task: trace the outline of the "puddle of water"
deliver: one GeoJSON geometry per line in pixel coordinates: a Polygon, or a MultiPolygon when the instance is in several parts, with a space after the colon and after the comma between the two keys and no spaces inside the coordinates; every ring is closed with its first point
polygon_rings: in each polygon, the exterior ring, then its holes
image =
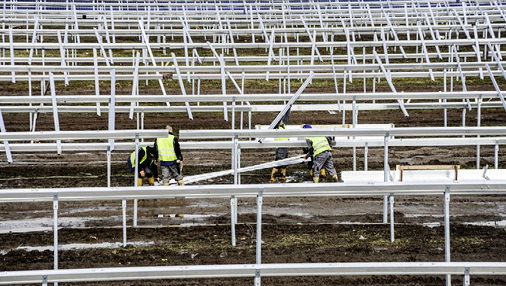
{"type": "MultiPolygon", "coordinates": [[[[8,233],[12,232],[15,233],[24,232],[47,231],[53,231],[53,218],[33,218],[35,219],[16,220],[4,221],[0,221],[0,233],[8,233]]],[[[101,220],[104,218],[82,217],[59,217],[58,220],[58,227],[61,228],[84,227],[86,222],[97,220],[101,220]]]]}
{"type": "Polygon", "coordinates": [[[69,209],[65,209],[65,212],[60,213],[60,215],[69,214],[84,213],[97,212],[108,211],[106,212],[113,211],[117,211],[117,208],[109,207],[92,207],[88,208],[83,208],[69,209]]]}
{"type": "Polygon", "coordinates": [[[464,223],[462,224],[469,225],[486,226],[488,226],[506,228],[506,220],[503,220],[499,221],[492,221],[474,222],[464,223]]]}
{"type": "Polygon", "coordinates": [[[423,223],[422,225],[432,228],[436,227],[440,227],[441,225],[441,223],[437,222],[432,222],[430,223],[423,223]]]}
{"type": "MultiPolygon", "coordinates": [[[[79,243],[67,244],[60,244],[58,247],[59,250],[67,250],[86,249],[109,248],[118,248],[123,247],[123,242],[111,242],[113,243],[105,242],[102,243],[90,244],[79,243]]],[[[54,246],[21,246],[15,249],[17,250],[36,251],[43,251],[47,250],[54,251],[54,246]]],[[[128,242],[127,245],[132,245],[138,247],[153,245],[155,244],[154,241],[147,242],[141,241],[139,242],[128,242]]],[[[11,250],[1,250],[0,253],[5,254],[11,250]]]]}

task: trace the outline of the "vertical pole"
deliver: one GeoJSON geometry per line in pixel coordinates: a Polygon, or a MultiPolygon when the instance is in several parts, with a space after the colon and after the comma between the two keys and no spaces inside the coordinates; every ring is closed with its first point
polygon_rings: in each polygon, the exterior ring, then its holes
{"type": "Polygon", "coordinates": [[[235,95],[232,100],[232,121],[231,119],[232,128],[230,129],[234,130],[235,128],[235,112],[236,102],[235,95]]]}
{"type": "Polygon", "coordinates": [[[122,199],[122,204],[123,222],[123,246],[126,247],[127,241],[127,236],[126,219],[126,199],[122,199]]]}
{"type": "MultiPolygon", "coordinates": [[[[388,154],[388,145],[389,131],[386,131],[384,138],[384,182],[388,182],[389,180],[389,175],[388,154]]],[[[384,204],[383,219],[383,223],[387,223],[388,217],[388,196],[384,195],[383,206],[384,204]]]]}
{"type": "Polygon", "coordinates": [[[368,144],[366,141],[364,149],[364,171],[368,171],[368,144]]]}
{"type": "MultiPolygon", "coordinates": [[[[450,186],[446,184],[445,188],[444,197],[444,220],[445,220],[444,224],[445,230],[444,228],[445,238],[445,262],[451,262],[450,255],[450,212],[449,208],[450,198],[450,186]]],[[[446,278],[446,284],[447,286],[451,286],[451,275],[447,273],[446,278]]]]}
{"type": "Polygon", "coordinates": [[[110,187],[111,185],[111,153],[110,146],[108,146],[107,149],[107,187],[110,187]]]}
{"type": "Polygon", "coordinates": [[[53,194],[53,213],[54,217],[53,219],[54,227],[53,225],[54,231],[54,269],[57,270],[58,268],[58,193],[56,192],[54,193],[53,194]]]}
{"type": "Polygon", "coordinates": [[[235,134],[234,140],[233,159],[233,163],[232,161],[233,166],[232,166],[234,173],[234,184],[238,184],[238,163],[237,165],[238,157],[238,134],[235,134]]]}
{"type": "MultiPolygon", "coordinates": [[[[261,233],[262,215],[263,193],[264,189],[260,187],[257,197],[257,225],[256,246],[256,264],[259,265],[261,264],[261,251],[262,237],[261,233]]],[[[260,285],[261,278],[259,270],[257,270],[255,277],[255,285],[260,285]]]]}
{"type": "MultiPolygon", "coordinates": [[[[242,145],[238,144],[237,153],[237,160],[236,164],[238,169],[240,169],[241,163],[241,146],[242,145]]],[[[238,184],[241,184],[241,174],[239,171],[237,175],[238,177],[238,181],[237,179],[238,184]]]]}
{"type": "Polygon", "coordinates": [[[470,269],[471,268],[467,267],[465,269],[463,280],[463,285],[466,286],[470,286],[470,269]]]}
{"type": "MultiPolygon", "coordinates": [[[[111,77],[111,96],[109,100],[109,106],[108,123],[108,127],[110,131],[116,130],[115,129],[115,119],[116,113],[115,109],[116,101],[115,96],[116,98],[116,80],[115,69],[112,69],[110,73],[111,77]]],[[[114,150],[114,146],[115,140],[113,139],[109,139],[108,141],[110,147],[112,151],[114,150]]]]}
{"type": "MultiPolygon", "coordinates": [[[[447,82],[446,67],[443,71],[443,87],[445,94],[447,91],[447,82]]],[[[444,112],[444,127],[447,127],[447,109],[445,105],[444,112]]],[[[446,104],[446,99],[444,99],[443,100],[446,104]]]]}
{"type": "Polygon", "coordinates": [[[139,140],[139,135],[140,134],[136,133],[135,138],[135,156],[134,161],[133,159],[135,165],[134,170],[134,186],[138,186],[138,177],[139,167],[137,163],[138,159],[139,140]]]}
{"type": "MultiPolygon", "coordinates": [[[[482,104],[481,96],[478,100],[477,105],[478,103],[477,110],[477,127],[480,127],[481,125],[481,102],[482,104]]],[[[476,169],[480,169],[480,146],[481,145],[477,144],[476,149],[476,169]]],[[[477,138],[480,138],[480,135],[477,135],[477,138]]]]}
{"type": "Polygon", "coordinates": [[[392,192],[389,197],[390,207],[390,226],[391,242],[394,242],[395,238],[394,229],[394,195],[392,192]]]}
{"type": "Polygon", "coordinates": [[[235,204],[235,195],[232,195],[230,198],[231,219],[231,232],[232,246],[236,246],[236,237],[235,228],[236,222],[235,209],[236,211],[235,204]]]}
{"type": "MultiPolygon", "coordinates": [[[[139,135],[140,134],[136,133],[135,142],[135,161],[134,159],[135,165],[135,179],[134,186],[138,186],[139,188],[138,179],[138,174],[139,170],[138,169],[139,167],[137,163],[138,161],[139,139],[139,135]]],[[[137,226],[137,199],[134,199],[134,207],[133,216],[134,214],[133,222],[133,226],[137,226]]]]}
{"type": "MultiPolygon", "coordinates": [[[[353,128],[356,128],[357,122],[357,112],[356,107],[357,109],[356,102],[356,98],[354,95],[352,103],[352,124],[353,128]]],[[[356,171],[356,159],[357,161],[356,154],[356,147],[353,147],[353,171],[356,171]]],[[[353,136],[353,139],[355,139],[355,136],[353,136]]]]}
{"type": "Polygon", "coordinates": [[[499,146],[497,140],[494,147],[494,168],[497,169],[498,169],[498,160],[499,146]]]}

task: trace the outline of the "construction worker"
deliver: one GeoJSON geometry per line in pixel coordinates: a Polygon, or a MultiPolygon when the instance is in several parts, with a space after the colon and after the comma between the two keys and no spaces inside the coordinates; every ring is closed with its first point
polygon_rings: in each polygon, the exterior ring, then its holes
{"type": "MultiPolygon", "coordinates": [[[[272,183],[276,182],[276,176],[279,171],[280,175],[280,181],[286,181],[286,165],[283,166],[273,167],[271,174],[271,179],[270,179],[272,183]]],[[[284,147],[280,147],[275,149],[275,161],[288,158],[288,148],[284,147]]],[[[286,129],[286,126],[282,119],[277,128],[278,129],[282,129],[282,130],[286,129]]],[[[282,138],[277,138],[274,140],[278,141],[287,140],[290,138],[284,137],[282,138]]]]}
{"type": "MultiPolygon", "coordinates": [[[[313,159],[311,156],[311,160],[307,162],[308,167],[311,178],[313,178],[313,159]]],[[[326,177],[326,172],[324,168],[323,167],[320,171],[320,182],[322,181],[321,179],[326,177]]],[[[309,148],[308,147],[304,147],[303,149],[303,153],[306,154],[309,152],[309,148]]],[[[311,128],[311,125],[307,124],[303,125],[303,128],[311,128]]]]}
{"type": "Polygon", "coordinates": [[[139,159],[135,160],[136,155],[135,151],[131,153],[127,160],[131,172],[135,171],[135,165],[138,164],[138,179],[137,186],[142,186],[144,177],[147,177],[150,185],[153,186],[155,179],[160,182],[160,178],[158,176],[158,168],[156,162],[157,152],[155,147],[148,146],[139,148],[138,153],[138,158],[139,159]]]}
{"type": "MultiPolygon", "coordinates": [[[[306,142],[308,146],[308,152],[305,157],[311,157],[313,162],[312,168],[313,172],[313,181],[317,184],[319,181],[320,171],[325,168],[329,174],[335,182],[339,182],[338,176],[333,163],[332,150],[331,146],[335,146],[336,141],[331,137],[316,136],[318,137],[306,137],[306,142]]],[[[305,128],[313,128],[308,123],[302,127],[305,128]]]]}
{"type": "Polygon", "coordinates": [[[162,174],[163,185],[168,186],[171,177],[174,177],[178,184],[178,185],[183,186],[184,184],[182,173],[181,171],[183,167],[183,157],[181,152],[179,143],[177,137],[174,135],[172,126],[167,125],[166,128],[168,131],[168,137],[160,138],[155,139],[155,147],[158,151],[160,163],[162,174]]]}

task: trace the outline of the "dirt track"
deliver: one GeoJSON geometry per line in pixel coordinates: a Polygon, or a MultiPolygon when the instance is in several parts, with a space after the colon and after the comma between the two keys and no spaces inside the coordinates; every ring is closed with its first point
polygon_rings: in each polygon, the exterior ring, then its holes
{"type": "MultiPolygon", "coordinates": [[[[262,257],[262,263],[307,262],[427,261],[444,261],[443,205],[441,197],[398,197],[396,201],[396,242],[390,243],[388,225],[382,225],[382,198],[293,198],[265,200],[262,257]]],[[[243,263],[255,263],[255,201],[239,200],[238,247],[230,245],[229,202],[221,200],[163,200],[143,201],[139,203],[139,228],[128,228],[128,242],[153,243],[145,246],[120,248],[60,250],[59,268],[138,266],[151,265],[193,265],[243,263]],[[173,218],[174,213],[185,213],[185,218],[173,218]]],[[[0,162],[0,188],[6,188],[106,186],[106,154],[75,153],[58,156],[54,154],[14,154],[14,163],[0,162]]],[[[505,229],[500,227],[471,225],[504,221],[506,205],[503,197],[452,197],[451,214],[452,261],[505,261],[506,243],[504,239],[505,229]]],[[[0,271],[39,269],[52,269],[53,256],[50,250],[32,250],[27,246],[52,246],[52,204],[2,204],[0,208],[1,221],[17,219],[43,220],[38,226],[45,226],[46,230],[20,233],[6,231],[0,234],[2,249],[0,271]]],[[[58,232],[60,244],[83,243],[88,244],[121,242],[121,202],[81,202],[77,203],[61,203],[59,210],[62,229],[58,232]]],[[[263,278],[262,283],[267,285],[444,285],[444,277],[345,276],[329,277],[263,278]]],[[[453,148],[391,148],[389,158],[391,166],[398,164],[460,164],[462,168],[476,168],[476,147],[453,148]]],[[[442,110],[410,111],[410,118],[404,117],[400,111],[359,113],[359,123],[393,123],[397,126],[443,126],[442,110]]],[[[194,121],[189,121],[185,114],[167,115],[146,114],[145,128],[163,128],[168,122],[177,129],[230,128],[230,123],[224,121],[221,114],[196,114],[194,121]]],[[[185,154],[185,176],[230,168],[230,152],[218,151],[207,154],[188,150],[185,154]]],[[[107,128],[107,117],[73,114],[60,116],[61,130],[97,130],[107,128]]],[[[130,186],[134,181],[125,164],[126,153],[112,153],[112,186],[130,186]]],[[[305,113],[293,113],[289,124],[340,124],[342,116],[319,112],[311,115],[311,121],[305,113]]],[[[163,281],[167,285],[252,285],[252,279],[212,279],[195,281],[189,280],[163,281]]],[[[241,162],[245,166],[271,161],[275,151],[249,150],[242,152],[241,162]]],[[[336,148],[333,152],[335,163],[339,170],[351,170],[352,151],[348,149],[336,148]]],[[[27,131],[28,116],[6,114],[4,118],[8,131],[27,131]]],[[[482,125],[506,125],[504,110],[485,110],[482,115],[482,125]]],[[[310,180],[305,165],[289,167],[289,183],[303,183],[310,180]]],[[[268,183],[270,169],[243,174],[242,183],[268,183]]],[[[369,153],[369,169],[383,169],[383,149],[370,148],[369,153]]],[[[506,285],[506,277],[472,277],[471,285],[506,285]]],[[[481,165],[493,165],[494,148],[481,147],[481,165]]],[[[88,285],[160,285],[160,281],[91,283],[88,285]]],[[[135,122],[120,114],[117,119],[117,129],[135,128],[135,122]]],[[[252,124],[269,124],[275,117],[271,114],[254,114],[252,124]]],[[[449,126],[459,126],[462,115],[460,111],[449,111],[449,126]]],[[[39,118],[39,125],[51,130],[53,118],[49,115],[44,115],[39,118]]],[[[233,178],[229,176],[208,181],[204,184],[232,183],[233,178]]],[[[466,113],[469,127],[476,121],[476,111],[466,113]]],[[[500,150],[499,168],[506,168],[505,151],[500,150]]],[[[362,150],[358,150],[358,169],[362,168],[363,156],[362,150]]],[[[462,284],[461,277],[453,276],[455,285],[462,284]]],[[[129,225],[131,225],[131,202],[129,202],[129,225]]],[[[292,155],[301,152],[293,149],[292,155]]]]}

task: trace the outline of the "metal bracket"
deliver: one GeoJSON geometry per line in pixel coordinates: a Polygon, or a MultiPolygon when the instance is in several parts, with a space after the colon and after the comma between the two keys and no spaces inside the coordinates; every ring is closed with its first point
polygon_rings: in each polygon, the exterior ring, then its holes
{"type": "Polygon", "coordinates": [[[58,209],[58,193],[56,192],[54,193],[53,194],[53,209],[56,210],[58,209]]]}
{"type": "Polygon", "coordinates": [[[470,267],[465,267],[465,269],[463,281],[463,285],[465,286],[469,286],[470,284],[470,267]]]}

